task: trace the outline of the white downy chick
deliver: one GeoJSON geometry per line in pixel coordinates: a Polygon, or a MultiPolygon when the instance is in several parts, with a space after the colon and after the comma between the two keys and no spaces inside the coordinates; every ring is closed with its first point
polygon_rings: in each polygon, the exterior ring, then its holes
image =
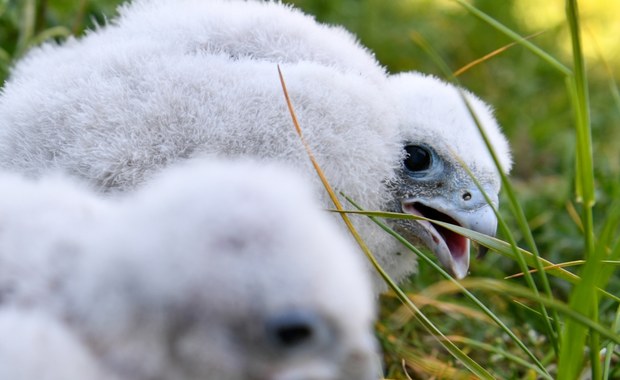
{"type": "Polygon", "coordinates": [[[53,181],[5,181],[4,191],[23,194],[21,204],[0,204],[0,209],[18,217],[4,221],[0,245],[2,307],[25,307],[43,311],[69,326],[105,371],[124,379],[185,380],[212,378],[227,380],[317,380],[374,379],[378,372],[372,323],[376,312],[370,279],[360,256],[313,198],[309,186],[290,170],[260,163],[191,160],[181,167],[165,169],[159,177],[139,191],[114,200],[102,200],[102,212],[95,213],[97,220],[77,217],[71,210],[93,195],[66,185],[36,187],[53,181]],[[35,232],[47,238],[23,251],[14,251],[27,245],[35,232]],[[75,202],[66,215],[59,211],[68,198],[75,202]],[[29,218],[38,223],[21,222],[29,218]]]}
{"type": "Polygon", "coordinates": [[[328,380],[373,379],[377,374],[374,337],[372,330],[375,308],[369,277],[361,258],[333,222],[313,199],[306,183],[289,170],[264,164],[240,162],[228,163],[209,160],[197,160],[164,171],[161,176],[123,201],[117,215],[109,220],[98,239],[91,239],[86,247],[95,260],[85,261],[72,282],[67,283],[67,316],[106,364],[123,376],[154,379],[291,380],[328,380]]]}
{"type": "MultiPolygon", "coordinates": [[[[423,112],[425,93],[409,88],[406,79],[399,86],[391,85],[400,75],[382,79],[384,69],[346,31],[317,24],[312,18],[281,4],[252,2],[137,1],[124,8],[118,21],[60,47],[49,46],[36,50],[18,64],[0,99],[0,164],[34,175],[58,168],[84,178],[106,191],[131,190],[172,162],[208,153],[226,156],[243,156],[287,162],[314,179],[316,193],[331,207],[294,130],[283,98],[274,62],[280,62],[304,133],[330,183],[367,209],[412,212],[456,222],[466,227],[490,234],[494,233],[496,221],[487,208],[444,193],[445,202],[439,211],[434,198],[415,197],[418,208],[412,211],[409,194],[423,194],[417,186],[424,186],[425,176],[417,177],[428,166],[416,164],[413,176],[406,170],[418,146],[430,147],[445,160],[455,160],[445,152],[464,151],[457,146],[471,140],[481,147],[478,131],[468,128],[468,139],[437,140],[443,134],[432,131],[440,120],[454,121],[441,127],[456,136],[470,117],[453,97],[437,99],[432,112],[423,112]]],[[[429,230],[427,222],[392,222],[412,242],[428,246],[456,277],[467,275],[469,242],[451,234],[429,230]]],[[[387,272],[398,281],[415,271],[416,258],[371,222],[359,216],[355,224],[387,272]]],[[[446,182],[457,183],[468,174],[457,164],[452,171],[432,170],[446,182]]],[[[494,131],[497,146],[505,142],[491,114],[484,109],[494,131]]],[[[482,198],[477,189],[467,188],[472,200],[482,198]]],[[[493,172],[493,166],[478,167],[484,173],[493,172]]],[[[386,288],[379,279],[376,291],[386,288]]],[[[447,86],[437,80],[438,89],[447,86]]],[[[467,163],[470,155],[460,158],[467,163]]]]}

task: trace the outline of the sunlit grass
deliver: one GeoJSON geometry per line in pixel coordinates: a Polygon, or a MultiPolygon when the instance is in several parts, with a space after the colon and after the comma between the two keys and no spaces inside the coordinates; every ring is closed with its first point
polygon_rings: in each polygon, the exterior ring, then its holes
{"type": "MultiPolygon", "coordinates": [[[[582,53],[590,62],[597,63],[602,61],[596,45],[606,53],[607,59],[611,59],[616,63],[616,74],[620,74],[620,68],[617,64],[620,63],[620,44],[618,44],[618,35],[620,35],[620,2],[605,0],[589,0],[579,2],[581,24],[584,31],[582,53]]],[[[529,32],[558,28],[562,30],[561,36],[563,37],[558,46],[558,52],[565,57],[572,57],[573,52],[568,28],[565,21],[564,0],[548,0],[544,1],[530,0],[521,0],[512,3],[516,13],[524,22],[520,25],[529,32]],[[533,13],[532,9],[537,9],[533,13]]]]}
{"type": "MultiPolygon", "coordinates": [[[[576,379],[589,366],[592,378],[599,379],[602,375],[599,354],[602,347],[598,334],[605,334],[608,339],[617,342],[619,338],[615,331],[616,325],[610,330],[599,324],[599,286],[606,286],[608,279],[612,272],[608,271],[607,279],[601,278],[602,264],[614,243],[608,231],[617,229],[618,223],[614,215],[608,215],[603,232],[596,242],[592,209],[595,203],[594,165],[592,159],[591,126],[590,117],[589,94],[580,36],[579,16],[576,0],[568,0],[566,4],[566,16],[571,32],[573,64],[572,70],[543,50],[523,38],[488,15],[464,1],[456,0],[474,15],[518,43],[522,44],[534,54],[566,76],[567,92],[572,101],[574,116],[576,143],[575,170],[575,198],[581,205],[581,219],[585,262],[581,272],[582,279],[575,286],[570,295],[570,307],[556,305],[552,307],[562,313],[563,319],[561,339],[556,343],[560,348],[555,352],[558,379],[576,379]],[[584,356],[586,341],[588,335],[589,365],[584,356]]],[[[548,298],[539,298],[535,284],[530,278],[527,282],[529,287],[540,303],[545,304],[557,302],[548,298]]],[[[496,283],[494,289],[509,293],[516,289],[513,285],[506,287],[501,283],[496,283]]],[[[515,194],[508,194],[519,221],[524,219],[519,207],[514,207],[515,194]]],[[[610,376],[610,363],[611,348],[608,348],[605,363],[605,376],[610,376]]],[[[559,325],[557,313],[554,317],[556,333],[547,326],[547,334],[556,334],[559,325]]],[[[541,310],[543,319],[548,321],[544,306],[541,310]]],[[[530,236],[529,227],[525,226],[525,235],[530,236]]],[[[537,265],[538,273],[544,272],[541,266],[537,265]]],[[[425,50],[432,50],[427,46],[421,44],[425,50]]],[[[504,182],[507,187],[511,190],[510,183],[504,182]]],[[[547,295],[551,296],[550,290],[546,288],[547,295]]],[[[553,336],[547,336],[553,342],[553,336]]],[[[511,247],[516,244],[511,240],[511,247]]],[[[546,284],[544,275],[542,279],[546,284]]]]}

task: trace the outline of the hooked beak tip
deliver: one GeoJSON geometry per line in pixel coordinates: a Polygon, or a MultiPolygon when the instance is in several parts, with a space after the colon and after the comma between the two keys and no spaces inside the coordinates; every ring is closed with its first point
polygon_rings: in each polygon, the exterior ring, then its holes
{"type": "Polygon", "coordinates": [[[459,265],[459,263],[455,263],[455,264],[452,269],[453,275],[456,279],[460,280],[466,277],[467,277],[469,270],[469,262],[465,263],[462,264],[464,265],[459,265]]]}

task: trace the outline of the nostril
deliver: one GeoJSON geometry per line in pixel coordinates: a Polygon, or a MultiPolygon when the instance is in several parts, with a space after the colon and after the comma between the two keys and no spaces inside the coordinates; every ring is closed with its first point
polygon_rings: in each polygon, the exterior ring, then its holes
{"type": "Polygon", "coordinates": [[[462,198],[464,201],[468,201],[472,199],[472,197],[471,193],[466,191],[462,196],[462,198]]]}
{"type": "Polygon", "coordinates": [[[320,331],[320,319],[311,314],[306,314],[298,312],[290,312],[278,316],[268,321],[266,326],[268,337],[278,348],[289,349],[304,346],[313,342],[317,339],[317,335],[320,331]]]}

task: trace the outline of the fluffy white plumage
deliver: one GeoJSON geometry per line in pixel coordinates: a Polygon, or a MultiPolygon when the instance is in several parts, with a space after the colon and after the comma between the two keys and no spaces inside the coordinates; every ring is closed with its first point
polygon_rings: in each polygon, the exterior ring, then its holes
{"type": "MultiPolygon", "coordinates": [[[[50,262],[44,247],[20,253],[19,260],[11,260],[16,251],[0,250],[0,261],[5,272],[11,274],[25,266],[46,269],[36,273],[24,274],[22,278],[0,276],[4,303],[43,310],[67,322],[106,370],[123,378],[171,379],[276,380],[316,379],[321,380],[372,379],[376,373],[372,327],[375,310],[369,278],[359,255],[312,199],[307,186],[293,173],[280,167],[239,162],[231,163],[208,160],[191,162],[178,168],[171,168],[143,189],[110,203],[95,225],[82,233],[73,235],[62,266],[46,267],[50,262]],[[37,276],[38,292],[32,291],[31,276],[37,276]]],[[[53,214],[67,228],[70,223],[53,203],[47,207],[39,202],[40,214],[53,214]]],[[[22,240],[30,236],[29,226],[22,226],[22,240]]],[[[1,236],[0,240],[17,239],[15,228],[12,235],[1,236]]],[[[29,217],[38,220],[36,211],[29,217]]],[[[17,193],[19,184],[11,188],[17,193]]],[[[45,242],[46,235],[37,238],[45,242]]],[[[50,234],[57,235],[51,226],[50,234]]]]}
{"type": "MultiPolygon", "coordinates": [[[[313,180],[315,192],[326,200],[286,109],[275,65],[268,62],[248,60],[231,60],[222,56],[162,55],[143,43],[125,50],[117,46],[102,55],[91,56],[80,48],[91,49],[90,44],[84,43],[69,49],[74,56],[66,62],[83,62],[74,70],[55,54],[46,54],[35,62],[49,67],[61,67],[46,78],[19,80],[7,84],[1,107],[0,160],[4,166],[37,176],[51,169],[61,169],[92,182],[96,187],[111,191],[134,189],[168,164],[184,159],[208,154],[261,157],[267,160],[285,161],[313,180]],[[87,89],[74,81],[79,79],[91,82],[87,89]]],[[[396,134],[394,119],[378,88],[354,74],[342,74],[331,68],[310,61],[285,66],[287,82],[300,121],[305,128],[305,135],[332,185],[343,190],[369,209],[379,209],[388,197],[384,182],[399,162],[402,154],[396,134]],[[343,113],[348,108],[356,112],[343,113]]],[[[373,224],[363,220],[362,233],[370,239],[373,235],[384,236],[373,224]]],[[[401,276],[410,272],[415,259],[408,255],[410,263],[404,269],[400,260],[387,264],[390,269],[400,268],[401,276]]],[[[377,245],[397,244],[382,237],[377,245]]]]}
{"type": "Polygon", "coordinates": [[[250,58],[256,60],[284,63],[296,63],[302,61],[309,61],[332,67],[344,72],[353,72],[364,77],[382,80],[386,71],[378,64],[371,51],[359,44],[357,38],[340,26],[317,23],[314,18],[292,7],[278,2],[226,0],[184,0],[180,1],[158,0],[135,0],[119,9],[120,17],[112,22],[123,36],[131,35],[155,41],[167,52],[210,54],[222,54],[234,59],[250,58]]]}
{"type": "Polygon", "coordinates": [[[109,215],[112,200],[105,201],[71,179],[58,175],[36,180],[27,180],[15,174],[0,173],[0,267],[0,363],[0,379],[25,380],[111,380],[115,378],[104,372],[90,352],[71,328],[67,326],[53,310],[58,310],[58,299],[50,296],[59,291],[66,278],[74,274],[76,263],[82,256],[81,240],[99,226],[100,220],[109,215]]]}
{"type": "Polygon", "coordinates": [[[394,97],[395,114],[399,117],[400,134],[403,140],[413,142],[420,141],[433,143],[433,147],[448,157],[452,155],[460,158],[476,175],[479,180],[489,186],[489,195],[496,196],[499,191],[501,183],[496,167],[476,124],[469,111],[463,97],[466,98],[489,140],[498,158],[504,172],[510,172],[512,163],[509,145],[494,117],[491,107],[469,91],[455,87],[432,76],[413,72],[406,72],[389,76],[388,82],[389,91],[394,97]]]}
{"type": "Polygon", "coordinates": [[[15,174],[0,173],[0,212],[1,216],[0,221],[0,302],[11,302],[17,299],[24,307],[43,298],[61,282],[66,273],[72,271],[76,258],[79,257],[78,239],[97,227],[100,219],[108,214],[112,201],[104,201],[94,194],[70,179],[57,175],[38,180],[27,180],[15,174]]]}
{"type": "Polygon", "coordinates": [[[16,308],[2,308],[0,312],[0,379],[22,380],[112,380],[117,378],[103,372],[96,360],[70,329],[48,313],[32,310],[24,310],[16,308]]]}
{"type": "MultiPolygon", "coordinates": [[[[454,88],[438,81],[411,73],[387,78],[374,57],[343,29],[321,25],[299,12],[281,4],[268,2],[137,0],[121,10],[121,16],[110,25],[58,47],[49,45],[35,50],[16,66],[0,100],[0,164],[35,176],[51,169],[60,169],[83,178],[108,191],[133,189],[173,161],[205,155],[245,156],[287,162],[311,178],[326,207],[331,206],[318,181],[289,119],[274,63],[280,62],[304,134],[332,185],[348,194],[365,208],[420,214],[453,222],[487,233],[495,233],[495,217],[452,153],[458,153],[496,198],[500,180],[476,129],[454,88]],[[421,170],[409,171],[406,156],[420,148],[434,160],[421,170]],[[431,194],[430,188],[446,188],[442,194],[431,194]]],[[[469,241],[427,223],[410,222],[393,223],[410,241],[430,247],[451,272],[461,278],[467,273],[469,241]]],[[[415,257],[368,220],[357,218],[356,224],[385,269],[398,281],[415,270],[415,257]]],[[[509,148],[487,106],[469,94],[500,156],[505,170],[510,170],[509,148]]],[[[379,280],[377,290],[385,288],[379,280]]]]}

